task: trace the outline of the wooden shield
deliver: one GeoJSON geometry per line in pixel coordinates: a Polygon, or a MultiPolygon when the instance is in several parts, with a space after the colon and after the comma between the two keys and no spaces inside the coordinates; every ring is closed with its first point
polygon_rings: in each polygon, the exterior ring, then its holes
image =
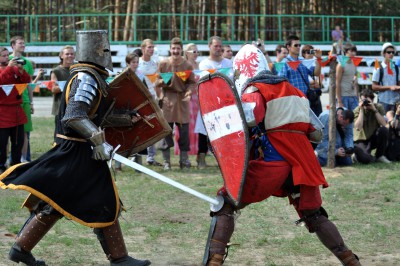
{"type": "Polygon", "coordinates": [[[238,94],[232,81],[226,76],[220,73],[213,74],[204,76],[199,80],[198,87],[199,102],[201,114],[209,139],[222,174],[227,192],[229,196],[236,206],[240,203],[249,157],[249,140],[247,127],[245,118],[238,94]]]}
{"type": "Polygon", "coordinates": [[[121,145],[117,153],[124,156],[130,156],[143,150],[160,140],[172,132],[170,127],[164,118],[161,110],[150,93],[147,87],[140,80],[135,73],[128,69],[126,69],[114,78],[110,83],[110,87],[109,94],[106,99],[109,105],[118,110],[122,109],[135,111],[138,112],[143,119],[140,120],[131,127],[106,127],[105,132],[107,142],[114,147],[121,145]]]}

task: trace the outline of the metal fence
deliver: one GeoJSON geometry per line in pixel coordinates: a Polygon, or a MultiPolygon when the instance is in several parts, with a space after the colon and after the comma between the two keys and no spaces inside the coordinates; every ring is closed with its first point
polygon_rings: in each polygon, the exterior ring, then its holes
{"type": "Polygon", "coordinates": [[[36,45],[62,45],[75,43],[75,30],[106,29],[110,32],[109,36],[111,44],[121,44],[138,45],[144,39],[149,38],[160,44],[169,42],[172,37],[179,36],[185,41],[190,41],[200,44],[205,44],[210,36],[217,35],[232,44],[238,44],[259,38],[264,39],[266,43],[282,43],[288,35],[296,34],[305,42],[312,44],[331,44],[331,32],[337,22],[340,21],[346,37],[356,44],[380,44],[387,41],[396,44],[400,43],[400,17],[350,16],[310,15],[275,15],[241,14],[230,15],[222,14],[206,14],[201,16],[194,14],[149,13],[141,14],[109,14],[70,14],[48,15],[0,15],[1,20],[0,27],[1,32],[5,33],[0,36],[0,45],[8,45],[11,37],[15,35],[22,35],[29,44],[36,45]],[[115,29],[115,20],[120,20],[120,26],[115,29]],[[127,17],[131,18],[129,24],[125,24],[127,17]]]}

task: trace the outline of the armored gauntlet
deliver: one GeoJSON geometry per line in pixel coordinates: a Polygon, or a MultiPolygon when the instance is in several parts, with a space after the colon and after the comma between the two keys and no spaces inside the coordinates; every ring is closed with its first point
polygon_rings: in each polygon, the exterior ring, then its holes
{"type": "Polygon", "coordinates": [[[74,119],[67,122],[67,125],[77,132],[79,134],[89,141],[93,147],[93,153],[92,158],[96,160],[110,160],[113,147],[106,142],[105,138],[104,131],[99,128],[97,128],[95,124],[90,120],[86,118],[80,119],[74,119]]]}

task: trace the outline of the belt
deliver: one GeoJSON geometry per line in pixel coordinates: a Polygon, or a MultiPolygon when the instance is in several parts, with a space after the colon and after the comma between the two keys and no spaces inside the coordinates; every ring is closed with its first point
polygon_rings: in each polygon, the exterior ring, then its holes
{"type": "Polygon", "coordinates": [[[81,142],[87,142],[87,140],[86,139],[78,138],[70,137],[60,134],[56,134],[56,137],[59,138],[69,140],[81,142]]]}

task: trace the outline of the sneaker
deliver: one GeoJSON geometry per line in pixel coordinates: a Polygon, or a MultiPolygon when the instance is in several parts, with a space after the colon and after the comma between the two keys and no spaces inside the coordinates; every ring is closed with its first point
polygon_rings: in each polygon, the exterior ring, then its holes
{"type": "Polygon", "coordinates": [[[147,161],[147,165],[154,166],[162,166],[162,164],[156,161],[147,161]]]}
{"type": "Polygon", "coordinates": [[[171,166],[170,162],[165,162],[164,165],[164,170],[171,170],[171,166]]]}
{"type": "Polygon", "coordinates": [[[377,162],[378,162],[387,163],[385,164],[391,163],[391,161],[387,159],[383,154],[382,157],[381,155],[378,159],[377,157],[377,162]]]}
{"type": "Polygon", "coordinates": [[[353,153],[351,156],[351,157],[353,164],[356,163],[358,163],[358,161],[355,154],[353,153]]]}

